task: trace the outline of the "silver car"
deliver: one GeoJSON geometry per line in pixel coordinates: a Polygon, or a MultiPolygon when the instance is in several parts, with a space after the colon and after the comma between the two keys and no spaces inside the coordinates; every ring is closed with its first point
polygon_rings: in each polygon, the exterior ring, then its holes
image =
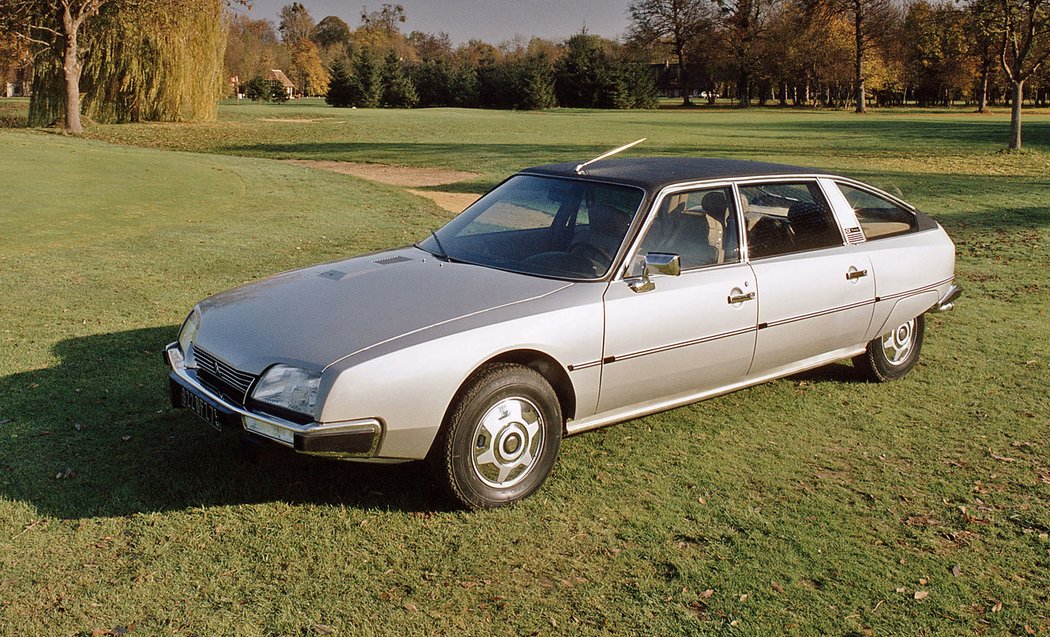
{"type": "Polygon", "coordinates": [[[949,310],[961,291],[954,284],[954,245],[939,224],[898,198],[854,180],[806,168],[720,159],[641,158],[533,167],[515,174],[417,245],[295,270],[210,297],[195,306],[166,352],[173,405],[190,409],[217,428],[241,430],[308,454],[374,462],[429,460],[449,494],[468,508],[506,505],[534,493],[550,473],[564,436],[636,418],[848,358],[872,380],[899,379],[915,366],[923,341],[925,312],[949,310]]]}

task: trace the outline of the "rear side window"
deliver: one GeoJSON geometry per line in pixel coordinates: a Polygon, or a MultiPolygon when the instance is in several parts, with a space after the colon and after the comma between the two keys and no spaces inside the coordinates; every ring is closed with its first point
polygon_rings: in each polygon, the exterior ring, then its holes
{"type": "Polygon", "coordinates": [[[817,183],[808,182],[758,184],[741,186],[739,190],[746,223],[746,233],[750,257],[755,259],[842,245],[842,237],[830,208],[817,183]]]}
{"type": "Polygon", "coordinates": [[[840,183],[838,187],[854,210],[865,236],[869,240],[901,234],[916,230],[918,225],[916,216],[911,212],[884,198],[864,190],[840,183]]]}

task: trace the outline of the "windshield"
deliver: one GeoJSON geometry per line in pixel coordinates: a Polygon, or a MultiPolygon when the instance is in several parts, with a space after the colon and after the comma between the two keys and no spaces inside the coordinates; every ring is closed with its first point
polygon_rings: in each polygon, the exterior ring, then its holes
{"type": "Polygon", "coordinates": [[[606,275],[645,194],[638,188],[560,178],[517,175],[502,184],[418,245],[439,257],[523,273],[574,279],[598,279],[606,275]]]}

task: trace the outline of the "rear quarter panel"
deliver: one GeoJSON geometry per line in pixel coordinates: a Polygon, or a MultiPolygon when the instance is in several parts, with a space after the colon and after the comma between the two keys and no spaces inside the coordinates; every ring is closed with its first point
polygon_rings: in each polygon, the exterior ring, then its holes
{"type": "Polygon", "coordinates": [[[868,249],[875,277],[876,301],[873,317],[866,339],[870,340],[931,308],[946,292],[954,278],[955,251],[953,242],[940,226],[933,229],[869,241],[863,244],[868,249]]]}

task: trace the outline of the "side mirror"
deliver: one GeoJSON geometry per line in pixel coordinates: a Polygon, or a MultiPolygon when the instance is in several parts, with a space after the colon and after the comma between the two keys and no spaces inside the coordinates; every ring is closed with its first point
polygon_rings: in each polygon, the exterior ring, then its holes
{"type": "Polygon", "coordinates": [[[633,292],[640,293],[650,291],[656,287],[649,277],[651,273],[660,274],[668,276],[679,276],[681,272],[680,255],[672,253],[651,252],[646,254],[644,258],[640,277],[626,281],[633,292]]]}

